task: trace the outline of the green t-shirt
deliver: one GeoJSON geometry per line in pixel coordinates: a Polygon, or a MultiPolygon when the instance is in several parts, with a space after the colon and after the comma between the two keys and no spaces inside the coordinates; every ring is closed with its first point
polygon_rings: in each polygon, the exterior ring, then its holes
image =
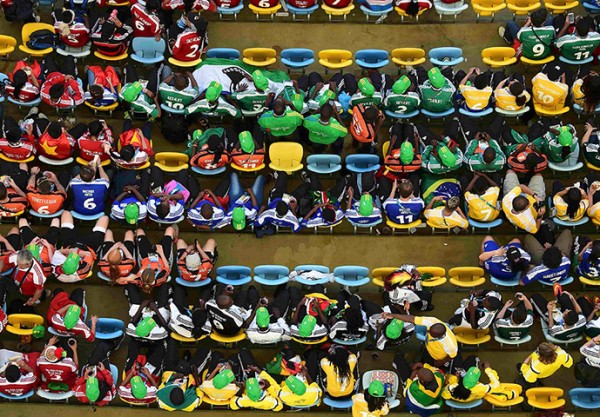
{"type": "Polygon", "coordinates": [[[181,91],[166,83],[161,83],[159,87],[159,93],[161,102],[171,108],[179,110],[184,110],[199,94],[198,89],[190,86],[181,91]]]}
{"type": "Polygon", "coordinates": [[[291,135],[303,122],[303,116],[295,111],[287,109],[283,115],[279,116],[274,115],[273,111],[266,112],[257,120],[263,130],[268,130],[273,137],[278,137],[291,135]]]}
{"type": "MultiPolygon", "coordinates": [[[[131,110],[136,113],[145,113],[149,115],[149,117],[158,117],[158,109],[154,101],[148,96],[144,93],[140,92],[136,99],[133,102],[129,103],[131,110]]],[[[127,87],[130,83],[124,85],[121,89],[121,91],[125,91],[127,87]]],[[[146,85],[148,81],[141,81],[142,87],[146,85]]],[[[123,96],[119,92],[119,97],[121,101],[124,101],[123,96]]]]}
{"type": "Polygon", "coordinates": [[[530,26],[528,27],[522,27],[517,35],[517,39],[521,42],[522,54],[525,58],[539,60],[548,57],[552,51],[552,43],[555,36],[555,32],[553,26],[547,26],[536,28],[530,26]]]}
{"type": "Polygon", "coordinates": [[[497,141],[492,139],[487,143],[481,143],[475,139],[469,142],[465,155],[465,160],[471,171],[487,173],[497,172],[503,168],[506,162],[506,158],[500,146],[497,141]],[[486,145],[492,148],[496,151],[496,156],[492,162],[488,164],[485,163],[483,159],[483,153],[486,145]]]}
{"type": "Polygon", "coordinates": [[[419,86],[422,98],[422,107],[427,110],[433,112],[443,112],[453,108],[454,104],[453,100],[456,89],[454,85],[447,79],[445,85],[439,90],[433,88],[429,80],[427,80],[419,86]]]}
{"type": "Polygon", "coordinates": [[[242,111],[249,112],[254,112],[258,113],[263,111],[265,107],[267,97],[270,92],[266,91],[263,92],[256,90],[245,90],[247,91],[236,92],[231,95],[234,100],[238,102],[242,111]]]}
{"type": "MultiPolygon", "coordinates": [[[[439,158],[435,155],[434,150],[432,145],[427,145],[422,153],[422,168],[433,174],[442,174],[456,170],[462,165],[463,159],[463,153],[457,145],[451,152],[456,156],[456,162],[451,166],[444,165],[439,158]]],[[[447,145],[449,141],[449,137],[445,137],[442,142],[439,142],[436,151],[443,145],[447,145]]]]}
{"type": "Polygon", "coordinates": [[[219,127],[217,128],[211,128],[204,130],[199,137],[195,139],[191,139],[188,141],[186,150],[183,152],[191,158],[193,156],[192,149],[195,143],[198,149],[204,145],[207,141],[209,137],[215,135],[221,138],[225,137],[225,129],[219,127]]]}
{"type": "Polygon", "coordinates": [[[330,118],[328,125],[322,124],[319,119],[320,115],[312,115],[304,118],[304,126],[309,132],[309,140],[314,143],[328,145],[334,142],[339,138],[342,138],[348,134],[347,128],[342,125],[334,118],[330,118]]]}
{"type": "Polygon", "coordinates": [[[584,60],[592,56],[593,52],[600,44],[600,34],[596,32],[590,32],[587,37],[581,38],[574,34],[564,35],[556,41],[556,45],[559,49],[562,56],[571,60],[584,60]]]}
{"type": "Polygon", "coordinates": [[[404,114],[413,112],[418,109],[421,101],[419,96],[417,93],[411,92],[403,94],[396,94],[389,92],[386,96],[383,104],[385,109],[395,113],[404,114]]]}
{"type": "MultiPolygon", "coordinates": [[[[573,140],[569,147],[569,152],[565,159],[563,155],[563,146],[558,141],[558,136],[549,131],[543,136],[532,141],[538,150],[539,150],[547,156],[549,161],[555,163],[560,163],[565,161],[571,153],[572,154],[576,149],[578,139],[576,135],[573,136],[573,140]]],[[[572,133],[576,131],[572,125],[567,125],[571,128],[572,133]]]]}
{"type": "Polygon", "coordinates": [[[355,94],[351,96],[350,107],[353,107],[359,104],[363,104],[365,108],[370,106],[381,107],[383,99],[381,93],[377,92],[370,96],[363,95],[360,91],[355,94]]]}
{"type": "Polygon", "coordinates": [[[220,116],[231,116],[237,118],[241,116],[240,110],[231,104],[226,101],[221,97],[219,97],[216,103],[210,103],[208,100],[204,99],[195,102],[185,108],[185,115],[196,113],[201,113],[211,115],[220,116]]]}

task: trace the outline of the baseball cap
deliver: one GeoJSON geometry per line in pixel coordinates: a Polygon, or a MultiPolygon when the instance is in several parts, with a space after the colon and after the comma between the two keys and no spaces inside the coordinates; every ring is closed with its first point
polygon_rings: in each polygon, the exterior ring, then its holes
{"type": "Polygon", "coordinates": [[[81,308],[77,305],[70,305],[67,310],[64,317],[63,322],[64,325],[67,330],[73,329],[78,322],[80,318],[81,312],[81,308]]]}
{"type": "Polygon", "coordinates": [[[404,75],[398,79],[392,86],[392,92],[395,94],[402,94],[410,87],[411,83],[410,79],[408,76],[404,75]]]}
{"type": "Polygon", "coordinates": [[[362,94],[366,96],[371,96],[375,93],[375,89],[373,85],[369,79],[365,77],[364,77],[360,79],[358,83],[358,87],[362,94]]]}
{"type": "Polygon", "coordinates": [[[127,224],[131,224],[132,225],[137,223],[139,215],[139,208],[138,204],[134,203],[130,203],[125,207],[124,212],[125,220],[127,224]]]}
{"type": "Polygon", "coordinates": [[[520,250],[516,247],[512,246],[509,246],[507,250],[506,255],[507,259],[511,262],[515,262],[521,258],[521,254],[520,250]]]}
{"type": "Polygon", "coordinates": [[[401,334],[404,326],[404,322],[400,320],[393,318],[387,326],[385,330],[386,337],[390,339],[398,339],[398,338],[401,334]]]}
{"type": "Polygon", "coordinates": [[[298,326],[298,331],[300,336],[303,337],[307,337],[311,335],[316,325],[316,318],[313,316],[307,314],[302,320],[301,322],[298,326]]]}
{"type": "Polygon", "coordinates": [[[433,87],[438,89],[443,87],[445,83],[445,81],[444,77],[439,69],[440,68],[434,67],[428,71],[428,77],[430,82],[433,87]]]}
{"type": "Polygon", "coordinates": [[[192,136],[192,140],[196,141],[197,140],[200,138],[203,133],[204,132],[200,129],[197,129],[193,131],[192,136]]]}
{"type": "Polygon", "coordinates": [[[37,339],[42,338],[44,337],[45,333],[45,327],[42,325],[36,325],[32,330],[32,336],[37,339]]]}
{"type": "Polygon", "coordinates": [[[292,96],[292,100],[291,101],[296,111],[300,112],[303,110],[304,104],[304,100],[302,95],[298,93],[297,93],[292,96]]]}
{"type": "Polygon", "coordinates": [[[296,395],[297,395],[301,396],[305,394],[307,388],[305,384],[297,377],[293,375],[290,375],[285,381],[286,386],[296,395]]]}
{"type": "Polygon", "coordinates": [[[90,402],[95,402],[98,400],[100,393],[98,379],[95,377],[89,377],[86,381],[85,394],[87,398],[90,402]]]}
{"type": "Polygon", "coordinates": [[[456,156],[452,153],[448,147],[444,145],[442,145],[438,150],[438,155],[441,162],[441,163],[447,167],[451,167],[455,165],[457,160],[456,156]]]}
{"type": "Polygon", "coordinates": [[[373,380],[369,385],[368,390],[368,392],[371,396],[376,397],[385,397],[385,391],[384,386],[382,382],[377,380],[373,380]]]}
{"type": "Polygon", "coordinates": [[[558,141],[561,146],[570,146],[573,142],[573,135],[571,132],[570,128],[567,126],[563,126],[559,128],[559,130],[558,141]]]}
{"type": "Polygon", "coordinates": [[[234,381],[235,377],[235,376],[231,369],[227,369],[220,371],[213,379],[213,386],[217,389],[222,389],[228,385],[230,383],[234,381]]]}
{"type": "Polygon", "coordinates": [[[249,131],[243,131],[238,136],[242,150],[247,153],[251,153],[254,152],[255,148],[255,144],[252,135],[249,131]]]}
{"type": "Polygon", "coordinates": [[[373,212],[373,200],[371,195],[369,194],[362,194],[360,199],[359,206],[359,213],[363,216],[370,216],[373,212]]]}
{"type": "Polygon", "coordinates": [[[235,207],[232,212],[232,225],[235,230],[242,230],[245,228],[246,224],[246,220],[245,211],[243,207],[235,207]]]}
{"type": "Polygon", "coordinates": [[[255,87],[260,90],[266,90],[268,87],[268,79],[266,78],[261,70],[256,70],[252,73],[252,77],[255,87]]]}
{"type": "Polygon", "coordinates": [[[222,86],[219,82],[215,81],[211,81],[206,91],[206,92],[205,96],[208,101],[215,101],[220,95],[222,91],[222,86]]]}
{"type": "Polygon", "coordinates": [[[138,324],[136,327],[135,331],[137,336],[140,337],[145,337],[149,335],[156,325],[156,323],[154,319],[150,317],[144,317],[138,324]]]}
{"type": "Polygon", "coordinates": [[[259,328],[263,329],[268,327],[270,323],[270,315],[266,307],[259,307],[256,312],[256,322],[259,328]]]}
{"type": "Polygon", "coordinates": [[[78,253],[72,252],[71,251],[63,263],[62,267],[65,275],[70,275],[76,273],[77,270],[79,266],[80,257],[78,253]]]}
{"type": "Polygon", "coordinates": [[[25,248],[29,251],[30,251],[33,257],[38,260],[40,259],[40,248],[38,245],[34,244],[30,244],[25,248]]]}
{"type": "Polygon", "coordinates": [[[138,399],[143,399],[147,394],[147,387],[140,376],[136,375],[130,379],[131,389],[131,391],[134,397],[138,399]]]}
{"type": "Polygon", "coordinates": [[[200,257],[198,253],[192,253],[187,255],[185,262],[187,271],[197,271],[201,265],[201,261],[200,257]]]}
{"type": "Polygon", "coordinates": [[[246,382],[246,393],[250,400],[255,401],[259,401],[261,397],[262,393],[262,391],[260,387],[259,382],[257,378],[249,378],[246,382]]]}
{"type": "Polygon", "coordinates": [[[134,101],[139,95],[143,88],[140,82],[136,81],[136,82],[126,85],[121,91],[121,95],[125,101],[130,103],[134,101]]]}
{"type": "Polygon", "coordinates": [[[319,101],[319,107],[323,106],[325,104],[331,100],[334,100],[336,97],[336,93],[331,90],[326,90],[323,94],[319,101]]]}
{"type": "Polygon", "coordinates": [[[406,141],[401,144],[400,149],[400,161],[404,164],[408,164],[412,162],[414,158],[414,148],[413,144],[409,141],[406,141]]]}
{"type": "Polygon", "coordinates": [[[481,370],[477,367],[472,367],[467,370],[462,382],[464,387],[468,389],[471,389],[476,386],[479,381],[481,374],[481,370]]]}

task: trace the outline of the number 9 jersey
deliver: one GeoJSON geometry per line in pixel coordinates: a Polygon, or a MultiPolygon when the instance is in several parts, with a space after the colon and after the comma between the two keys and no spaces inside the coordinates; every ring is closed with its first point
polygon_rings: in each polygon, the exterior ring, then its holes
{"type": "Polygon", "coordinates": [[[85,215],[93,215],[104,212],[106,198],[109,187],[109,181],[104,179],[96,179],[90,182],[84,182],[81,178],[77,177],[71,180],[69,184],[73,197],[73,207],[75,212],[85,215]]]}

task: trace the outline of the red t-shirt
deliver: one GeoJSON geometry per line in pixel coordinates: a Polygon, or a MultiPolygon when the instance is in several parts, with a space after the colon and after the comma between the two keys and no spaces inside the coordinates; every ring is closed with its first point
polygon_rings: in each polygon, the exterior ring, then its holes
{"type": "Polygon", "coordinates": [[[71,157],[73,148],[76,144],[75,140],[71,136],[64,132],[62,134],[58,139],[52,138],[46,131],[40,138],[38,142],[38,154],[56,160],[63,160],[71,157]]]}
{"type": "Polygon", "coordinates": [[[153,37],[161,32],[161,27],[159,18],[153,13],[149,13],[143,5],[137,3],[131,7],[131,12],[133,20],[133,37],[153,37]]]}
{"type": "Polygon", "coordinates": [[[178,36],[172,49],[172,56],[176,59],[182,61],[193,61],[199,59],[202,53],[201,48],[202,38],[196,31],[192,31],[182,33],[178,36]]]}
{"type": "Polygon", "coordinates": [[[85,24],[80,22],[70,25],[69,28],[70,33],[66,36],[61,35],[60,24],[58,21],[54,26],[56,32],[59,36],[60,42],[67,46],[78,48],[82,47],[88,43],[90,39],[90,30],[85,24]]]}
{"type": "Polygon", "coordinates": [[[33,141],[26,137],[22,137],[20,141],[16,144],[10,142],[5,138],[0,138],[0,153],[13,160],[22,161],[30,157],[34,154],[35,147],[33,141]]]}
{"type": "Polygon", "coordinates": [[[29,297],[33,296],[36,290],[43,290],[46,279],[43,269],[39,262],[35,259],[33,260],[33,264],[26,276],[25,277],[26,270],[21,270],[16,267],[16,263],[17,255],[16,254],[9,256],[9,262],[15,269],[12,274],[12,278],[16,286],[20,286],[20,291],[22,295],[29,297]]]}
{"type": "Polygon", "coordinates": [[[312,7],[316,4],[316,0],[288,0],[288,5],[289,3],[292,7],[303,8],[308,8],[312,7]]]}
{"type": "Polygon", "coordinates": [[[352,1],[353,0],[323,0],[323,3],[329,7],[334,8],[340,9],[349,6],[352,1]]]}
{"type": "Polygon", "coordinates": [[[250,3],[254,6],[261,8],[271,8],[276,6],[280,2],[277,0],[251,0],[250,3]]]}
{"type": "Polygon", "coordinates": [[[33,352],[35,353],[24,354],[23,358],[27,365],[33,369],[33,372],[28,372],[21,368],[21,376],[19,380],[15,382],[10,382],[4,377],[0,376],[0,392],[6,395],[16,396],[20,396],[29,392],[37,387],[39,380],[39,374],[36,363],[39,356],[39,352],[33,352]]]}
{"type": "Polygon", "coordinates": [[[44,356],[40,356],[37,362],[37,365],[42,377],[40,384],[44,390],[48,390],[48,384],[52,382],[65,383],[71,391],[78,376],[77,374],[78,370],[72,358],[66,357],[55,363],[47,361],[44,356]]]}
{"type": "Polygon", "coordinates": [[[218,7],[225,8],[232,8],[236,7],[240,4],[240,0],[215,0],[215,4],[216,3],[218,7]]]}

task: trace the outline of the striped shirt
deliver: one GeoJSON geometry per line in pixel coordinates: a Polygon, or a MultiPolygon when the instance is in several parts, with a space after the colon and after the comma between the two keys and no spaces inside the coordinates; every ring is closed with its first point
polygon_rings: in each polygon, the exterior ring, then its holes
{"type": "Polygon", "coordinates": [[[445,335],[440,338],[434,338],[428,332],[425,344],[428,352],[434,360],[441,360],[447,357],[453,358],[457,356],[458,352],[458,343],[456,337],[450,328],[445,323],[434,317],[414,317],[414,324],[424,326],[428,329],[435,324],[442,323],[446,329],[445,335]]]}
{"type": "Polygon", "coordinates": [[[503,211],[508,220],[514,225],[530,233],[535,234],[538,230],[538,226],[536,222],[537,212],[533,205],[536,201],[534,197],[530,195],[524,195],[529,201],[529,205],[526,210],[518,213],[513,213],[513,201],[517,196],[522,195],[522,189],[518,186],[511,190],[508,194],[506,194],[502,200],[502,205],[503,211]]]}

